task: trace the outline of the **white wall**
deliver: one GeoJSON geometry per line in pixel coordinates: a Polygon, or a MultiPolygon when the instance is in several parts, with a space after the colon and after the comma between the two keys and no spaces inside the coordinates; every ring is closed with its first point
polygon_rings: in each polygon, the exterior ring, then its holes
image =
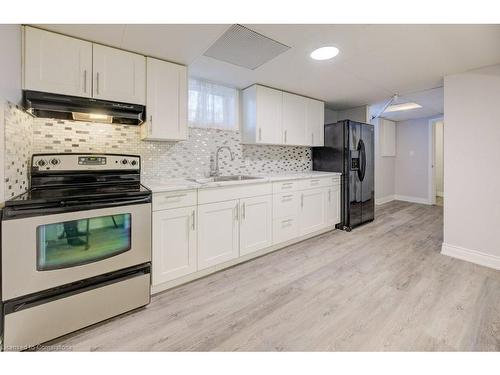
{"type": "Polygon", "coordinates": [[[361,107],[357,107],[349,109],[337,111],[337,114],[338,120],[343,120],[347,119],[355,121],[367,123],[369,119],[369,113],[368,115],[369,110],[368,106],[359,106],[361,107]]]}
{"type": "Polygon", "coordinates": [[[325,112],[324,123],[327,124],[336,123],[338,120],[338,115],[337,111],[332,110],[327,108],[325,108],[325,112]]]}
{"type": "Polygon", "coordinates": [[[394,199],[395,191],[395,157],[381,157],[380,122],[383,121],[387,121],[389,120],[376,119],[371,122],[374,126],[375,158],[375,195],[376,203],[380,204],[394,199]]]}
{"type": "Polygon", "coordinates": [[[494,66],[445,77],[444,84],[444,191],[446,199],[444,207],[444,236],[443,253],[495,268],[500,270],[500,175],[498,164],[500,157],[500,65],[494,66]]]}
{"type": "Polygon", "coordinates": [[[3,100],[7,100],[15,104],[20,104],[22,95],[21,88],[21,31],[21,25],[0,25],[0,46],[2,46],[2,50],[0,54],[0,98],[3,100]]]}
{"type": "Polygon", "coordinates": [[[443,185],[444,176],[443,163],[443,140],[444,142],[443,135],[443,121],[437,121],[434,128],[435,134],[435,174],[436,196],[443,196],[443,190],[444,192],[443,185]]]}

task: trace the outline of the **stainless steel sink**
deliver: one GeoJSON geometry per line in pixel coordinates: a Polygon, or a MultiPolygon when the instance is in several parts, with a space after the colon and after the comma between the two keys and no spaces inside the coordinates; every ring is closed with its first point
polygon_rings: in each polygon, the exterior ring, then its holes
{"type": "Polygon", "coordinates": [[[193,179],[188,179],[191,181],[204,184],[204,183],[221,182],[245,181],[248,180],[262,179],[262,177],[261,177],[242,175],[233,175],[231,176],[218,176],[205,178],[193,179]]]}

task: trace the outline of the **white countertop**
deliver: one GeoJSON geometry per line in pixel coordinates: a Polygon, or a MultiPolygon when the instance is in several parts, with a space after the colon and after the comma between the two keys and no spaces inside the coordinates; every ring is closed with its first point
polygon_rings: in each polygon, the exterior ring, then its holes
{"type": "Polygon", "coordinates": [[[298,179],[303,179],[332,176],[340,176],[342,173],[332,172],[326,172],[313,171],[309,172],[280,174],[266,175],[255,175],[253,176],[262,178],[256,179],[233,181],[214,182],[204,183],[200,183],[184,179],[146,179],[141,182],[147,187],[153,192],[160,192],[186,190],[218,187],[239,185],[282,181],[298,179]]]}

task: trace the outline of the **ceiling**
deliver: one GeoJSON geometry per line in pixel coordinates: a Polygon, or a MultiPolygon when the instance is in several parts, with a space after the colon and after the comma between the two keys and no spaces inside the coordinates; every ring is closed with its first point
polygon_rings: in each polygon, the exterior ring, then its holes
{"type": "Polygon", "coordinates": [[[154,25],[67,25],[37,25],[43,28],[187,65],[191,75],[240,88],[259,83],[324,100],[331,109],[341,109],[380,102],[396,93],[408,97],[421,91],[442,86],[443,76],[493,64],[500,63],[500,25],[326,25],[260,24],[244,26],[291,47],[289,50],[254,70],[239,67],[202,55],[231,25],[203,25],[198,24],[154,25]],[[334,45],[340,49],[340,53],[335,59],[324,61],[315,61],[309,58],[310,51],[325,45],[334,45]]]}
{"type": "MultiPolygon", "coordinates": [[[[443,87],[426,90],[400,96],[393,102],[390,104],[399,104],[412,102],[421,105],[422,108],[386,113],[382,113],[379,117],[394,121],[401,121],[413,119],[437,116],[444,113],[444,91],[443,87]]],[[[389,99],[373,104],[370,109],[370,113],[373,115],[378,115],[383,110],[389,99]]]]}

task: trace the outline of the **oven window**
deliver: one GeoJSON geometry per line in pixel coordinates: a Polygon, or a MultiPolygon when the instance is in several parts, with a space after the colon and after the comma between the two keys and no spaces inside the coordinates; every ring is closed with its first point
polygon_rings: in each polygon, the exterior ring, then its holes
{"type": "Polygon", "coordinates": [[[131,249],[131,213],[96,217],[37,226],[37,270],[42,271],[70,267],[90,263],[117,255],[131,249]]]}

